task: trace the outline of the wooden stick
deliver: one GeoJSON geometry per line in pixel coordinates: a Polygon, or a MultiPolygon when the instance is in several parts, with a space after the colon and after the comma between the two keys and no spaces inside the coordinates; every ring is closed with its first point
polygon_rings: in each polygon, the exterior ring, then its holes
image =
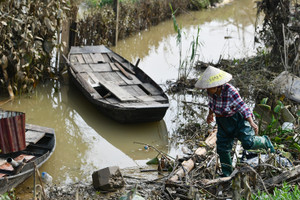
{"type": "Polygon", "coordinates": [[[124,69],[117,61],[115,64],[114,62],[115,65],[123,74],[124,75],[130,80],[134,80],[133,79],[124,69]]]}
{"type": "MultiPolygon", "coordinates": [[[[188,160],[183,162],[182,164],[182,168],[178,169],[173,176],[169,179],[170,181],[175,182],[179,180],[177,179],[184,177],[184,175],[188,173],[193,169],[195,164],[194,159],[195,158],[191,158],[188,160]]],[[[206,147],[202,147],[198,148],[195,152],[195,156],[203,156],[207,154],[207,147],[211,148],[215,146],[216,144],[217,136],[216,138],[217,130],[218,129],[213,129],[209,134],[209,135],[205,141],[206,147]]]]}
{"type": "Polygon", "coordinates": [[[138,67],[140,60],[140,58],[138,58],[137,63],[136,61],[135,67],[138,67]]]}
{"type": "Polygon", "coordinates": [[[38,169],[35,163],[34,162],[34,167],[37,173],[40,183],[41,183],[43,195],[46,200],[47,200],[47,196],[46,196],[44,188],[43,183],[41,179],[41,177],[38,169]]]}
{"type": "Polygon", "coordinates": [[[123,63],[118,60],[113,56],[111,56],[111,59],[116,62],[120,64],[123,68],[130,72],[130,73],[135,74],[135,72],[129,68],[124,65],[123,63]]]}

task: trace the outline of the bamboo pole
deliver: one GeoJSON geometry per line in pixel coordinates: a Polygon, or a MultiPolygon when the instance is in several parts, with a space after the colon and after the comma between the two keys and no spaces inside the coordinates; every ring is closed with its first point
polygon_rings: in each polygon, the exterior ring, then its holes
{"type": "Polygon", "coordinates": [[[119,25],[119,0],[115,0],[114,5],[115,3],[115,8],[116,20],[115,35],[115,46],[117,46],[118,36],[119,28],[118,23],[119,25]]]}

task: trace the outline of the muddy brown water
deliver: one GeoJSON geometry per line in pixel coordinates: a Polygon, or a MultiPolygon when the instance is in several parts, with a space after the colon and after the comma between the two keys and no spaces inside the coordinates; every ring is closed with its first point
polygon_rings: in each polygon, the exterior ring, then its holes
{"type": "MultiPolygon", "coordinates": [[[[92,172],[105,167],[117,165],[121,168],[143,166],[147,160],[157,156],[156,150],[145,150],[144,146],[135,142],[147,143],[172,156],[182,154],[180,146],[173,145],[169,139],[180,124],[181,118],[178,114],[179,106],[178,97],[170,96],[170,106],[163,120],[157,122],[127,125],[115,122],[98,112],[68,80],[67,74],[64,74],[65,81],[57,84],[57,92],[53,87],[53,82],[38,87],[35,93],[19,97],[1,107],[4,109],[21,111],[26,113],[26,122],[43,126],[54,128],[57,141],[56,150],[50,159],[41,167],[40,171],[46,171],[52,175],[54,184],[61,185],[78,181],[90,180],[92,172]]],[[[195,12],[190,12],[176,18],[178,23],[182,28],[183,34],[182,52],[187,51],[191,42],[196,35],[198,27],[200,28],[200,40],[202,44],[199,58],[206,62],[217,62],[221,54],[224,59],[239,58],[256,54],[253,43],[254,27],[256,16],[255,3],[251,0],[238,0],[218,8],[195,12]]],[[[139,66],[151,77],[165,89],[167,80],[175,80],[178,75],[179,51],[176,42],[176,34],[173,28],[173,23],[170,19],[148,30],[119,42],[117,46],[111,49],[134,63],[140,58],[139,66]]],[[[33,183],[32,177],[18,187],[17,191],[25,190],[30,193],[33,183]]]]}

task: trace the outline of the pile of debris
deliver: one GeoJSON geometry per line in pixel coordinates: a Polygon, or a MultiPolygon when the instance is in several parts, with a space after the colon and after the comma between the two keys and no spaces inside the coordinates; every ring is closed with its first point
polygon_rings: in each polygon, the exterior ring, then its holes
{"type": "Polygon", "coordinates": [[[234,199],[250,199],[251,195],[260,191],[264,191],[268,194],[273,188],[286,181],[290,183],[297,182],[297,178],[300,174],[300,165],[297,165],[278,153],[272,154],[265,152],[251,152],[243,151],[239,143],[236,143],[233,158],[235,169],[230,177],[220,177],[220,165],[216,151],[216,129],[210,131],[208,136],[201,147],[198,148],[194,153],[183,158],[170,159],[166,154],[159,154],[158,159],[157,169],[153,170],[134,169],[139,171],[132,172],[120,170],[118,167],[110,167],[98,170],[93,173],[93,184],[74,184],[72,189],[52,187],[47,195],[52,199],[82,199],[120,199],[124,200],[129,199],[139,200],[148,199],[234,199]],[[141,174],[148,174],[155,173],[158,178],[152,179],[146,178],[142,178],[141,174]]]}

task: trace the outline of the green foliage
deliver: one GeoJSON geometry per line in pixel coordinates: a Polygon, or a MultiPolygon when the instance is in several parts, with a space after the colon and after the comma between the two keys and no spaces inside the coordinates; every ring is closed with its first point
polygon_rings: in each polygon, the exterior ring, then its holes
{"type": "Polygon", "coordinates": [[[102,1],[103,0],[86,0],[84,1],[87,6],[87,7],[92,8],[94,8],[100,5],[102,1]]]}
{"type": "Polygon", "coordinates": [[[114,1],[115,0],[101,0],[100,5],[100,7],[102,7],[106,5],[113,5],[114,1]]]}
{"type": "Polygon", "coordinates": [[[255,112],[253,112],[255,116],[259,121],[259,135],[268,135],[275,144],[276,147],[277,145],[277,149],[281,151],[281,153],[285,154],[287,152],[293,152],[296,154],[300,152],[300,146],[295,139],[295,130],[283,130],[280,124],[281,111],[283,107],[284,109],[284,105],[279,99],[273,109],[271,106],[267,105],[268,99],[269,98],[263,98],[258,106],[263,110],[262,114],[261,115],[254,111],[255,112]],[[267,112],[271,113],[271,120],[264,128],[263,130],[262,126],[262,123],[264,119],[264,114],[267,112]]]}
{"type": "Polygon", "coordinates": [[[254,114],[259,120],[259,134],[262,135],[270,135],[279,131],[279,132],[281,131],[281,127],[279,125],[280,114],[281,110],[284,106],[282,102],[278,100],[276,105],[273,110],[272,110],[271,106],[267,105],[268,98],[263,98],[258,106],[262,108],[262,110],[266,111],[267,112],[272,111],[271,122],[269,123],[264,131],[261,130],[262,126],[262,122],[264,117],[264,114],[260,115],[256,112],[254,112],[254,114]]]}
{"type": "Polygon", "coordinates": [[[268,200],[272,198],[272,199],[277,200],[296,200],[300,199],[300,191],[297,185],[294,186],[294,187],[284,182],[281,189],[276,187],[273,192],[274,193],[269,196],[267,193],[259,191],[258,190],[257,194],[252,194],[252,199],[257,200],[268,200]]]}
{"type": "Polygon", "coordinates": [[[155,165],[159,164],[159,160],[158,157],[156,157],[148,161],[147,162],[146,164],[149,165],[155,165]]]}
{"type": "Polygon", "coordinates": [[[16,198],[14,194],[14,191],[10,191],[12,192],[7,192],[1,195],[0,196],[0,200],[15,200],[16,198]]]}

